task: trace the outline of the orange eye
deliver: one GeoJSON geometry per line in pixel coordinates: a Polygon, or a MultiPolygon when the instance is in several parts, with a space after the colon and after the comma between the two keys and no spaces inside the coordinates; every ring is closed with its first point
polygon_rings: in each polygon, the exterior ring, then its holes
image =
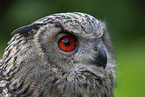
{"type": "Polygon", "coordinates": [[[59,48],[64,51],[69,52],[67,51],[72,51],[75,47],[76,43],[75,45],[75,41],[73,37],[71,36],[63,36],[63,37],[59,39],[58,44],[59,48]]]}

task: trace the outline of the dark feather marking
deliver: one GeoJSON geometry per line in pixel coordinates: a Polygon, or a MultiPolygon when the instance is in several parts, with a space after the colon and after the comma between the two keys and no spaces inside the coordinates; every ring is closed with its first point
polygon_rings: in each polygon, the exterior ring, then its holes
{"type": "Polygon", "coordinates": [[[29,91],[30,89],[30,84],[23,92],[23,94],[22,92],[23,96],[26,95],[29,96],[27,95],[31,95],[29,94],[33,92],[29,91]]]}
{"type": "Polygon", "coordinates": [[[15,30],[10,34],[12,35],[17,34],[20,33],[18,34],[23,34],[27,35],[29,31],[33,30],[32,29],[36,30],[40,28],[42,25],[46,25],[46,23],[41,23],[43,24],[32,24],[25,26],[19,28],[15,30]]]}
{"type": "Polygon", "coordinates": [[[39,93],[39,97],[43,97],[44,93],[44,91],[41,91],[40,95],[39,93]]]}
{"type": "Polygon", "coordinates": [[[10,58],[6,59],[5,64],[7,64],[12,58],[13,57],[8,57],[10,58]]]}

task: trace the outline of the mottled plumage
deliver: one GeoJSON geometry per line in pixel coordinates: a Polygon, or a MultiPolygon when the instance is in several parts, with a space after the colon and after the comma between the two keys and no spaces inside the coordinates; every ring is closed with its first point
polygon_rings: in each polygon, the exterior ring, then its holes
{"type": "MultiPolygon", "coordinates": [[[[115,81],[116,77],[115,72],[115,61],[114,54],[108,33],[106,30],[104,23],[87,14],[83,13],[75,12],[70,13],[62,13],[50,15],[40,19],[36,21],[31,24],[17,29],[12,32],[12,37],[8,44],[8,47],[5,49],[2,60],[0,60],[0,97],[47,97],[113,97],[113,92],[115,85],[115,81]],[[63,47],[61,48],[58,41],[60,41],[64,36],[68,36],[74,39],[75,44],[74,48],[68,51],[63,50],[63,47]]],[[[63,41],[66,48],[71,44],[73,40],[67,40],[63,41]]]]}

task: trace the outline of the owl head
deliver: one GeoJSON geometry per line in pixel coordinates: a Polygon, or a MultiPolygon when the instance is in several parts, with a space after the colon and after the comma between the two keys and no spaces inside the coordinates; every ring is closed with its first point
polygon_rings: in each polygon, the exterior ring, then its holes
{"type": "Polygon", "coordinates": [[[8,82],[8,88],[9,92],[13,95],[43,97],[112,97],[115,84],[115,63],[114,54],[110,40],[109,36],[106,30],[105,23],[102,22],[96,19],[92,16],[84,13],[74,12],[70,13],[62,13],[50,15],[40,19],[36,21],[31,24],[17,29],[12,32],[13,38],[9,41],[9,45],[6,49],[4,53],[2,65],[2,74],[8,82]]]}

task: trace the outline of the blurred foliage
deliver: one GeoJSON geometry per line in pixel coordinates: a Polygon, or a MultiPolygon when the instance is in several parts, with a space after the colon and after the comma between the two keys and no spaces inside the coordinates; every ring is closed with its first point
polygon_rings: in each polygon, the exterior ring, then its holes
{"type": "Polygon", "coordinates": [[[92,15],[98,19],[106,22],[108,30],[110,33],[111,39],[112,39],[116,54],[117,63],[118,65],[116,69],[117,73],[117,86],[115,90],[115,97],[143,97],[145,94],[144,90],[145,86],[145,70],[144,72],[145,65],[145,61],[144,63],[145,57],[145,27],[144,29],[145,23],[144,25],[145,19],[145,11],[144,0],[10,0],[6,2],[3,0],[5,2],[1,2],[0,7],[0,35],[0,56],[2,57],[3,52],[7,44],[6,44],[10,38],[10,33],[17,28],[31,23],[36,20],[47,15],[63,12],[71,12],[75,11],[87,13],[92,15]]]}

